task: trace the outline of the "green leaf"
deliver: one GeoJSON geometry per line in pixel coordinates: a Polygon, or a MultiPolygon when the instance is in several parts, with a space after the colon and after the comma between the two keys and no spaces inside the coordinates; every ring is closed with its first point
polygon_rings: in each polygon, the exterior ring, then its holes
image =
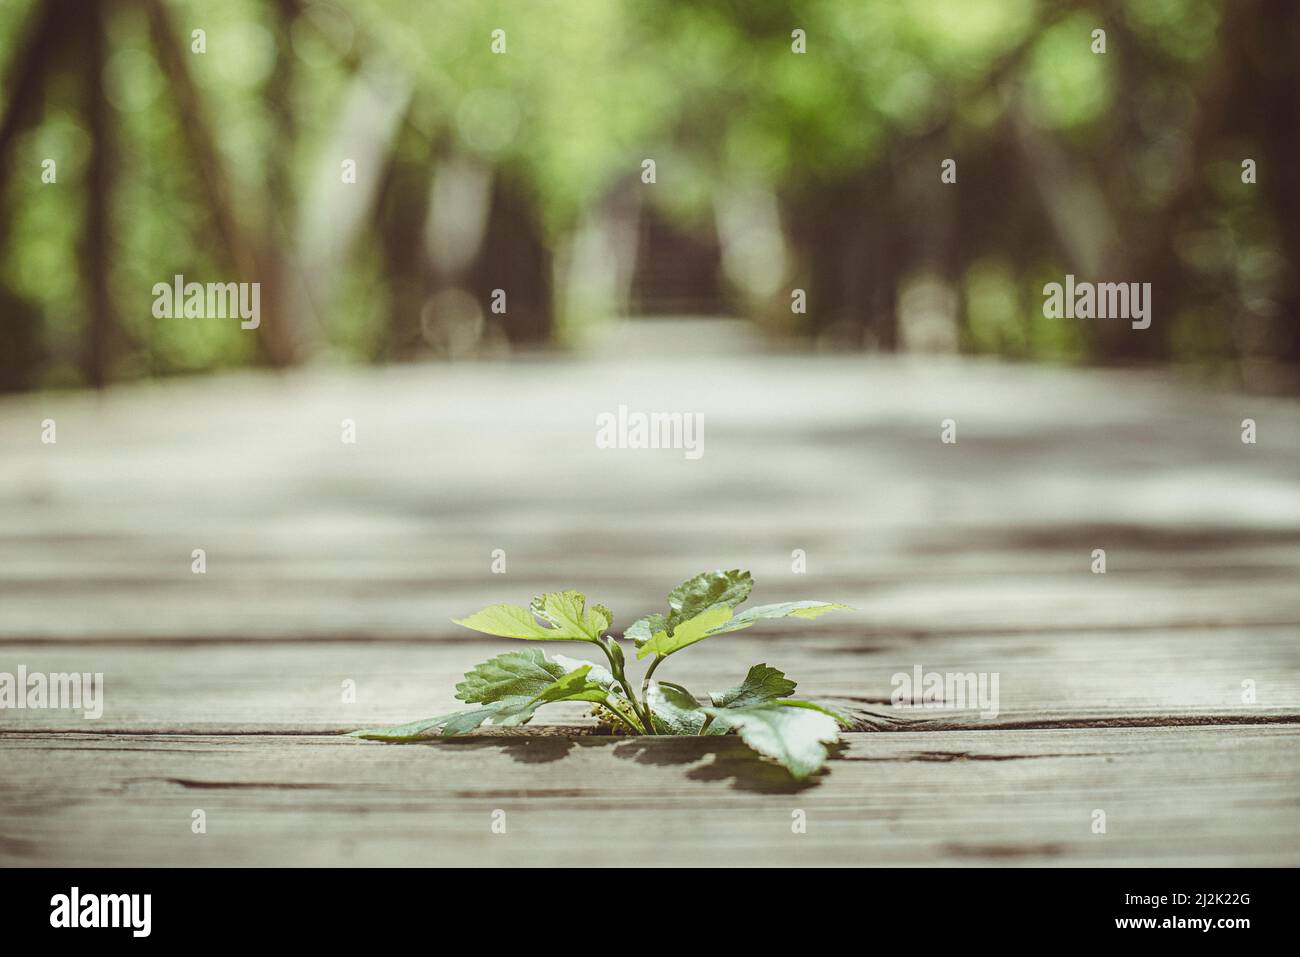
{"type": "Polygon", "coordinates": [[[374,740],[395,741],[409,741],[424,737],[424,732],[437,727],[443,727],[443,736],[452,736],[474,730],[500,712],[527,702],[528,698],[505,698],[487,705],[386,728],[366,729],[351,732],[349,736],[374,740]]]}
{"type": "Polygon", "coordinates": [[[588,676],[594,666],[586,665],[566,674],[537,695],[533,700],[539,704],[563,701],[588,701],[603,702],[606,697],[606,690],[599,684],[590,680],[588,676]]]}
{"type": "Polygon", "coordinates": [[[613,615],[603,606],[596,604],[589,609],[585,608],[586,597],[575,589],[561,592],[547,593],[533,599],[531,610],[540,618],[554,626],[556,630],[569,634],[577,634],[594,641],[599,639],[611,625],[613,615]]]}
{"type": "Polygon", "coordinates": [[[523,724],[530,720],[538,708],[546,704],[564,701],[585,701],[605,704],[608,699],[608,691],[587,677],[593,666],[585,665],[566,674],[543,689],[531,699],[524,699],[515,705],[504,708],[493,716],[493,723],[505,726],[513,726],[523,724]]]}
{"type": "Polygon", "coordinates": [[[666,656],[721,631],[717,630],[721,625],[732,617],[732,609],[726,605],[718,605],[678,625],[671,635],[666,631],[657,631],[650,640],[643,643],[638,647],[637,655],[639,659],[651,654],[666,656]]]}
{"type": "Polygon", "coordinates": [[[529,640],[572,640],[597,641],[610,624],[612,617],[603,606],[595,605],[590,609],[585,608],[585,597],[578,591],[570,591],[545,594],[534,599],[530,609],[506,604],[491,605],[463,619],[453,619],[454,623],[484,633],[496,636],[529,640]]]}
{"type": "Polygon", "coordinates": [[[590,669],[587,675],[588,680],[597,684],[608,691],[621,693],[621,689],[612,673],[606,667],[583,660],[555,654],[549,660],[561,666],[566,674],[584,666],[590,669]]]}
{"type": "Polygon", "coordinates": [[[835,719],[819,709],[805,707],[806,703],[787,705],[781,702],[771,702],[741,709],[706,707],[701,710],[726,726],[734,727],[746,744],[761,754],[773,759],[787,768],[795,779],[803,779],[814,773],[825,763],[828,753],[825,745],[838,740],[838,725],[835,719]]]}
{"type": "Polygon", "coordinates": [[[785,677],[784,673],[765,664],[757,664],[751,668],[740,685],[720,692],[714,692],[710,694],[712,706],[730,708],[742,708],[785,697],[795,690],[797,683],[785,677]]]}
{"type": "MultiPolygon", "coordinates": [[[[457,697],[462,701],[488,703],[507,697],[531,698],[573,669],[565,663],[550,659],[541,648],[526,648],[521,650],[506,652],[478,665],[464,676],[464,680],[456,685],[457,697]]],[[[574,668],[585,663],[575,661],[574,668]]]]}
{"type": "Polygon", "coordinates": [[[759,606],[733,616],[731,608],[724,604],[714,606],[701,614],[680,623],[671,633],[664,630],[656,632],[650,639],[639,644],[637,656],[643,658],[651,654],[668,655],[703,639],[740,630],[751,626],[761,620],[791,616],[812,619],[833,610],[848,609],[847,605],[815,601],[798,601],[759,606]]]}
{"type": "MultiPolygon", "coordinates": [[[[445,723],[452,715],[442,715],[437,717],[420,720],[401,725],[384,728],[362,729],[351,732],[346,736],[377,740],[409,740],[420,737],[422,732],[445,723]]],[[[473,709],[477,711],[482,709],[473,709]]]]}
{"type": "Polygon", "coordinates": [[[591,612],[604,618],[604,624],[597,629],[597,639],[613,626],[614,619],[614,615],[607,607],[600,604],[593,604],[591,612]]]}
{"type": "Polygon", "coordinates": [[[816,601],[795,601],[753,607],[731,618],[714,629],[709,636],[737,631],[751,626],[761,620],[781,618],[790,616],[808,619],[814,619],[833,610],[852,610],[848,605],[816,601]]]}
{"type": "MultiPolygon", "coordinates": [[[[513,605],[499,604],[487,607],[463,619],[453,619],[454,623],[484,633],[501,637],[535,640],[547,640],[557,637],[554,630],[539,624],[528,609],[513,605]]],[[[586,640],[586,635],[568,637],[586,640]]]]}
{"type": "Polygon", "coordinates": [[[653,614],[637,620],[624,632],[623,637],[637,642],[638,646],[651,638],[656,632],[668,630],[667,616],[659,614],[653,614]]]}
{"type": "Polygon", "coordinates": [[[693,618],[718,605],[725,605],[732,608],[746,600],[753,588],[753,579],[748,571],[735,570],[727,571],[718,570],[699,574],[673,589],[668,598],[671,613],[668,617],[666,630],[671,633],[680,623],[693,618]]]}
{"type": "Polygon", "coordinates": [[[546,704],[561,701],[586,701],[607,703],[616,684],[608,671],[590,663],[561,656],[550,660],[541,649],[530,648],[499,655],[474,667],[457,686],[457,697],[467,702],[479,702],[482,706],[388,728],[370,729],[352,732],[350,736],[389,741],[407,741],[416,739],[432,728],[441,727],[444,736],[462,735],[487,723],[503,726],[519,725],[530,721],[537,709],[546,704]]]}
{"type": "MultiPolygon", "coordinates": [[[[688,690],[681,686],[670,682],[651,682],[646,698],[658,733],[673,735],[699,735],[704,726],[707,718],[700,704],[688,690]]],[[[703,731],[707,734],[725,734],[728,729],[713,722],[703,731]]]]}
{"type": "Polygon", "coordinates": [[[854,722],[849,718],[833,710],[809,701],[793,699],[779,699],[774,703],[784,706],[802,708],[819,712],[833,718],[840,724],[846,726],[851,726],[854,722]]]}
{"type": "Polygon", "coordinates": [[[654,614],[638,619],[624,633],[624,637],[635,641],[639,646],[661,631],[672,634],[678,625],[718,605],[726,605],[733,608],[747,598],[754,584],[748,571],[735,570],[727,571],[719,570],[699,574],[676,587],[669,595],[669,615],[654,614]]]}

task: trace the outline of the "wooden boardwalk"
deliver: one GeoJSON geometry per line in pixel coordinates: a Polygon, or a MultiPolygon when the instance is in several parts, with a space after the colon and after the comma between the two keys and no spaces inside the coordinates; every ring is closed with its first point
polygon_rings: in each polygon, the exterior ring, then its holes
{"type": "Polygon", "coordinates": [[[1077,371],[978,363],[748,356],[688,359],[546,360],[280,375],[255,373],[0,401],[0,672],[103,672],[103,718],[56,710],[0,710],[0,865],[63,864],[773,864],[1300,864],[1300,405],[1203,389],[1154,373],[1077,371]],[[340,731],[447,711],[460,673],[511,643],[476,637],[447,621],[483,605],[573,586],[612,608],[623,627],[689,574],[711,567],[750,567],[757,603],[809,597],[851,603],[858,612],[794,625],[778,622],[702,643],[659,672],[703,691],[730,684],[762,660],[800,680],[800,693],[848,708],[861,722],[818,780],[798,786],[730,739],[615,739],[594,734],[579,705],[557,707],[524,733],[398,747],[337,737],[340,731]],[[635,410],[703,412],[705,455],[595,448],[595,416],[623,404],[635,410]],[[923,669],[1000,674],[999,714],[891,706],[892,675],[923,669]],[[957,445],[939,443],[944,418],[957,420],[957,445]],[[1239,441],[1245,417],[1257,420],[1258,445],[1239,441]],[[1094,548],[1106,549],[1107,574],[1090,573],[1094,548]],[[42,420],[55,419],[58,443],[41,444],[42,420]],[[207,574],[191,574],[194,548],[206,549],[207,574]],[[356,444],[340,442],[341,420],[356,422],[356,444]],[[505,550],[506,574],[491,574],[492,550],[505,550]],[[807,574],[792,573],[793,550],[807,552],[807,574]],[[807,833],[791,833],[793,812],[805,812],[807,833]],[[192,833],[194,810],[205,811],[207,833],[192,833]],[[506,811],[506,834],[491,831],[495,810],[506,811]]]}

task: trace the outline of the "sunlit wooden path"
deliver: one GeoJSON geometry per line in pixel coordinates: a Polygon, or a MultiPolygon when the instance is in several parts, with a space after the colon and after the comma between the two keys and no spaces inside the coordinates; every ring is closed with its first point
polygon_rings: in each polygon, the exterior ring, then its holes
{"type": "Polygon", "coordinates": [[[1293,402],[1213,392],[1155,374],[960,363],[748,356],[687,359],[563,360],[229,376],[0,401],[0,671],[104,672],[107,704],[96,722],[69,711],[0,710],[0,864],[583,864],[611,859],[612,843],[636,863],[1300,864],[1300,408],[1293,402]],[[447,620],[490,603],[576,586],[629,622],[690,574],[711,567],[752,568],[758,602],[811,597],[852,603],[858,612],[791,627],[779,622],[701,644],[660,671],[703,691],[731,684],[759,660],[797,677],[802,694],[840,704],[863,719],[821,779],[798,787],[730,740],[592,737],[580,707],[560,708],[529,734],[395,747],[337,737],[344,730],[446,711],[459,673],[509,644],[472,636],[447,620]],[[617,408],[704,413],[704,455],[595,448],[594,416],[617,408]],[[891,676],[919,664],[928,670],[999,673],[999,715],[892,708],[891,676]],[[957,420],[957,445],[939,443],[944,418],[957,420]],[[1258,444],[1239,441],[1245,417],[1258,422],[1258,444]],[[207,574],[191,574],[193,549],[206,549],[207,574]],[[40,443],[45,418],[57,422],[57,444],[40,443]],[[1107,574],[1090,572],[1095,548],[1106,549],[1107,574]],[[356,422],[356,444],[340,442],[341,420],[356,422]],[[505,550],[506,574],[491,574],[492,550],[505,550]],[[807,834],[791,833],[792,811],[806,812],[807,834]],[[191,833],[193,810],[206,812],[207,834],[191,833]],[[491,833],[494,810],[507,811],[506,834],[491,833]],[[793,550],[806,552],[807,574],[792,573],[793,550]]]}

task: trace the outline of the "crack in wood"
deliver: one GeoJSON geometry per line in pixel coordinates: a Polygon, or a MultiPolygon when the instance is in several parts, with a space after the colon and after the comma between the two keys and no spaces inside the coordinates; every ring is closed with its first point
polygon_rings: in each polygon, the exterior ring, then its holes
{"type": "Polygon", "coordinates": [[[957,751],[918,751],[902,755],[887,757],[842,757],[838,759],[849,762],[892,763],[924,762],[949,763],[956,761],[990,761],[994,762],[1056,758],[1093,757],[1108,757],[1112,755],[1101,752],[1065,752],[1030,754],[993,754],[957,751]]]}
{"type": "MultiPolygon", "coordinates": [[[[889,725],[869,730],[921,732],[1055,730],[1189,727],[1300,724],[1300,713],[1266,714],[1260,715],[1225,713],[1202,715],[1137,715],[1094,718],[992,719],[955,720],[899,718],[889,725]]],[[[852,731],[859,732],[865,729],[855,727],[852,731]]]]}

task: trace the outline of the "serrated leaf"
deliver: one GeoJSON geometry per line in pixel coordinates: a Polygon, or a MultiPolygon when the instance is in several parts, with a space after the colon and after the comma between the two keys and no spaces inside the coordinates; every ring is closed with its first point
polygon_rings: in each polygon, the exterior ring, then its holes
{"type": "Polygon", "coordinates": [[[814,619],[833,610],[851,610],[850,606],[842,604],[817,601],[795,601],[756,606],[736,615],[714,629],[709,636],[737,631],[751,626],[759,621],[793,616],[806,619],[814,619]]]}
{"type": "Polygon", "coordinates": [[[598,629],[596,637],[598,638],[613,626],[614,618],[613,612],[605,606],[598,604],[593,604],[591,610],[595,614],[602,616],[605,620],[604,626],[598,629]]]}
{"type": "Polygon", "coordinates": [[[567,634],[578,634],[590,640],[598,640],[612,624],[612,614],[603,606],[596,604],[589,609],[585,607],[586,597],[575,589],[560,592],[546,593],[534,599],[530,609],[540,618],[554,626],[556,630],[567,634]]]}
{"type": "MultiPolygon", "coordinates": [[[[422,736],[422,732],[438,726],[446,722],[452,715],[448,714],[420,720],[401,725],[384,728],[362,729],[351,732],[346,736],[376,740],[383,740],[394,741],[411,740],[422,736]]],[[[477,711],[482,709],[472,709],[477,711]]]]}
{"type": "Polygon", "coordinates": [[[637,657],[643,658],[651,654],[666,656],[714,634],[721,633],[718,629],[732,617],[732,609],[725,605],[718,605],[686,621],[681,622],[671,634],[666,631],[659,631],[648,641],[638,646],[637,657]]]}
{"type": "Polygon", "coordinates": [[[701,710],[726,726],[735,728],[748,746],[783,765],[797,779],[803,779],[816,772],[825,762],[828,755],[826,744],[838,741],[838,725],[835,719],[819,709],[810,709],[801,704],[788,706],[779,702],[771,702],[742,709],[706,707],[701,710]]]}
{"type": "Polygon", "coordinates": [[[510,697],[501,699],[476,709],[458,712],[450,715],[443,725],[443,735],[449,737],[467,733],[476,729],[485,723],[500,724],[504,715],[511,713],[527,699],[510,697]]]}
{"type": "Polygon", "coordinates": [[[711,704],[717,707],[742,708],[785,697],[794,691],[797,685],[780,671],[765,664],[759,664],[752,666],[741,685],[719,692],[710,693],[711,704]]]}
{"type": "MultiPolygon", "coordinates": [[[[688,690],[681,686],[670,682],[652,682],[647,692],[646,700],[656,725],[656,731],[661,734],[680,735],[699,735],[708,717],[701,709],[701,705],[688,690]]],[[[703,732],[707,734],[725,734],[728,729],[719,726],[714,722],[703,732]]]]}
{"type": "Polygon", "coordinates": [[[669,613],[648,615],[633,622],[624,633],[624,637],[635,641],[639,646],[652,639],[655,634],[661,631],[673,634],[678,625],[718,605],[724,605],[733,608],[747,598],[754,584],[748,571],[735,570],[727,571],[717,570],[697,575],[674,588],[668,597],[669,613]]]}
{"type": "Polygon", "coordinates": [[[732,608],[746,600],[754,586],[750,572],[739,570],[717,570],[699,574],[673,589],[668,598],[670,613],[664,631],[673,632],[678,625],[718,605],[725,605],[732,608]]]}
{"type": "Polygon", "coordinates": [[[621,691],[619,685],[611,672],[606,667],[583,660],[557,654],[550,656],[551,661],[562,666],[564,673],[569,673],[583,667],[590,669],[587,675],[588,680],[597,684],[609,691],[621,691]]]}
{"type": "Polygon", "coordinates": [[[605,703],[609,696],[604,688],[587,678],[592,665],[585,665],[564,675],[543,689],[531,699],[525,699],[515,706],[504,708],[493,716],[493,723],[505,726],[513,726],[523,724],[530,720],[538,708],[546,704],[567,701],[583,701],[605,703]]]}
{"type": "Polygon", "coordinates": [[[605,689],[588,678],[593,666],[586,665],[566,674],[537,695],[533,700],[540,704],[572,700],[601,701],[605,700],[605,689]]]}
{"type": "Polygon", "coordinates": [[[467,702],[489,703],[508,696],[531,698],[573,669],[548,657],[541,648],[527,648],[504,653],[475,666],[456,687],[456,697],[467,702]]]}
{"type": "MultiPolygon", "coordinates": [[[[555,629],[544,626],[537,621],[529,610],[519,606],[500,604],[487,607],[463,619],[453,619],[454,623],[493,636],[531,640],[547,640],[566,637],[557,634],[555,629]]],[[[567,636],[574,639],[587,640],[587,635],[567,636]]]]}
{"type": "Polygon", "coordinates": [[[453,619],[453,623],[494,636],[529,640],[572,640],[595,641],[608,629],[612,617],[601,605],[585,609],[585,596],[575,590],[545,594],[534,599],[529,609],[514,605],[502,604],[489,606],[463,619],[453,619]]]}
{"type": "Polygon", "coordinates": [[[667,616],[659,614],[653,614],[637,620],[624,632],[623,637],[634,641],[639,645],[651,639],[656,632],[668,630],[667,616]]]}
{"type": "Polygon", "coordinates": [[[615,681],[607,670],[586,662],[560,656],[550,660],[539,648],[505,653],[476,666],[457,687],[457,697],[467,702],[479,702],[482,706],[388,728],[368,729],[350,733],[355,737],[392,741],[415,740],[432,728],[442,727],[444,736],[452,736],[474,730],[486,723],[503,726],[525,724],[542,705],[560,701],[587,701],[607,703],[615,681]]]}
{"type": "Polygon", "coordinates": [[[477,708],[463,710],[400,725],[385,728],[365,729],[351,732],[349,736],[374,740],[395,741],[410,741],[424,737],[423,732],[442,726],[444,736],[452,736],[474,730],[499,713],[527,702],[527,697],[513,697],[499,700],[477,708]]]}

